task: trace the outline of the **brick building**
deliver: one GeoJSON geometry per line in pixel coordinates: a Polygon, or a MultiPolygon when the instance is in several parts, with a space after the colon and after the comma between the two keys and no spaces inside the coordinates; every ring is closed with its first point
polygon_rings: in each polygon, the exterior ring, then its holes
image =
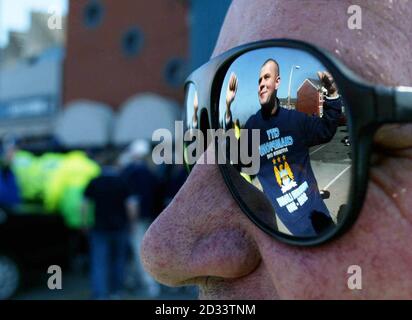
{"type": "Polygon", "coordinates": [[[296,110],[303,112],[309,115],[313,115],[320,116],[322,115],[323,105],[324,100],[323,99],[323,94],[322,94],[320,81],[318,80],[307,78],[303,82],[298,89],[297,92],[296,110]]]}
{"type": "Polygon", "coordinates": [[[189,39],[188,12],[188,2],[181,0],[157,0],[147,1],[125,0],[120,1],[108,0],[76,0],[70,2],[68,21],[67,48],[66,59],[64,69],[64,105],[79,98],[102,102],[111,106],[116,110],[130,97],[138,93],[151,92],[182,103],[183,97],[182,82],[187,74],[188,44],[189,39]]]}

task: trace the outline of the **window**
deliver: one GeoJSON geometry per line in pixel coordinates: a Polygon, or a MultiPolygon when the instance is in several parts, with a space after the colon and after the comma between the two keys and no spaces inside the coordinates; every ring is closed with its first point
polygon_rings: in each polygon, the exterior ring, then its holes
{"type": "Polygon", "coordinates": [[[127,56],[136,56],[142,48],[143,46],[143,35],[141,31],[137,27],[133,27],[124,33],[124,34],[122,38],[122,49],[123,53],[127,56]]]}
{"type": "Polygon", "coordinates": [[[83,15],[84,23],[87,27],[91,28],[95,28],[99,26],[103,20],[104,10],[103,6],[99,0],[90,0],[87,4],[84,9],[83,15]]]}
{"type": "Polygon", "coordinates": [[[166,80],[169,85],[176,87],[182,85],[187,75],[187,65],[185,61],[181,58],[171,58],[173,59],[169,60],[165,67],[164,71],[164,75],[166,80]]]}

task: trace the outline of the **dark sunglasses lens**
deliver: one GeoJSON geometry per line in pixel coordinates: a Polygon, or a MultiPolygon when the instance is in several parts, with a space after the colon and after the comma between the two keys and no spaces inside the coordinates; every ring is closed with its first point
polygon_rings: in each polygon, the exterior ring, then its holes
{"type": "Polygon", "coordinates": [[[351,155],[350,136],[344,99],[335,82],[332,72],[325,67],[319,59],[304,51],[288,48],[265,48],[248,52],[240,56],[231,64],[223,81],[219,103],[219,124],[225,131],[227,140],[225,153],[230,156],[230,164],[224,167],[231,188],[239,203],[253,220],[264,229],[276,234],[289,235],[296,238],[308,238],[319,237],[336,228],[345,217],[349,197],[351,170],[351,155]]]}

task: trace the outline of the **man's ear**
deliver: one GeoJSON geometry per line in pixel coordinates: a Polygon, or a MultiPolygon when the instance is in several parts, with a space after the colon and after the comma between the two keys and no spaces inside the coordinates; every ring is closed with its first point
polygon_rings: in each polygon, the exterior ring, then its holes
{"type": "Polygon", "coordinates": [[[280,82],[281,82],[280,76],[277,76],[277,77],[275,81],[276,84],[275,85],[276,90],[278,90],[279,86],[280,86],[280,82]]]}

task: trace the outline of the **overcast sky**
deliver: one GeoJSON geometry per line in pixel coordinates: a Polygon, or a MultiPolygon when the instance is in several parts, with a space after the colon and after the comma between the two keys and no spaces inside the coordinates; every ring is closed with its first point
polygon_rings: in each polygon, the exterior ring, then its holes
{"type": "Polygon", "coordinates": [[[68,0],[0,0],[0,47],[4,47],[7,43],[8,39],[8,33],[10,30],[25,31],[30,27],[30,11],[34,10],[37,11],[49,12],[56,11],[60,14],[67,14],[68,0]]]}

